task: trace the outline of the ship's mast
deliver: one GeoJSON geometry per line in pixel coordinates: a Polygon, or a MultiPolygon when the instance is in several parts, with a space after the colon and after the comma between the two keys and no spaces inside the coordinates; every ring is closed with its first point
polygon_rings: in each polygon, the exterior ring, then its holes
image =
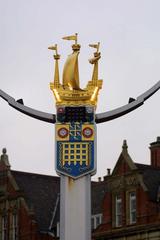
{"type": "Polygon", "coordinates": [[[90,47],[95,48],[96,48],[96,50],[98,51],[94,52],[94,58],[90,59],[89,60],[90,63],[95,65],[94,66],[92,77],[92,84],[93,86],[97,86],[98,76],[98,61],[101,57],[101,55],[99,51],[100,42],[99,44],[99,42],[96,44],[89,44],[90,47]]]}
{"type": "Polygon", "coordinates": [[[54,46],[51,46],[47,48],[50,50],[56,51],[54,52],[57,54],[53,55],[53,56],[55,60],[55,65],[54,80],[54,87],[57,88],[60,86],[59,73],[59,69],[58,60],[60,59],[60,55],[58,54],[57,45],[56,43],[54,46]]]}

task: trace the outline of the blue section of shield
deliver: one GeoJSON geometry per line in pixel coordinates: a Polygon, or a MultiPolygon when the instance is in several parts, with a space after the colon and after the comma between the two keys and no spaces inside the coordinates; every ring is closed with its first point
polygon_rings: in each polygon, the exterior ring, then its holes
{"type": "Polygon", "coordinates": [[[96,126],[93,125],[95,124],[87,123],[85,124],[77,122],[72,122],[70,123],[69,124],[69,136],[68,140],[64,139],[60,140],[60,137],[57,137],[58,141],[56,141],[56,167],[57,173],[66,175],[76,179],[77,178],[90,173],[92,174],[95,172],[96,168],[95,164],[96,160],[95,158],[96,152],[96,126]],[[94,133],[94,141],[92,137],[91,138],[84,135],[83,130],[85,126],[89,127],[89,126],[93,129],[94,133]]]}
{"type": "Polygon", "coordinates": [[[80,177],[80,176],[88,173],[94,171],[94,141],[84,142],[80,142],[76,143],[76,148],[74,142],[67,142],[63,143],[58,141],[57,144],[57,165],[56,167],[58,172],[68,175],[74,178],[80,177]],[[87,150],[83,150],[83,148],[86,144],[87,148],[87,150]],[[69,147],[68,154],[67,152],[67,144],[69,147]],[[77,151],[80,151],[81,153],[82,154],[77,153],[77,151]],[[85,151],[87,152],[83,154],[83,151],[85,151]],[[74,150],[72,150],[72,147],[73,145],[74,146],[73,148],[74,150]],[[79,149],[79,144],[80,146],[80,150],[77,149],[79,149]],[[66,150],[66,154],[65,152],[66,150]],[[72,153],[72,152],[73,151],[73,154],[72,153]]]}
{"type": "Polygon", "coordinates": [[[81,132],[82,124],[80,123],[76,123],[72,122],[70,125],[70,141],[81,141],[81,132]]]}

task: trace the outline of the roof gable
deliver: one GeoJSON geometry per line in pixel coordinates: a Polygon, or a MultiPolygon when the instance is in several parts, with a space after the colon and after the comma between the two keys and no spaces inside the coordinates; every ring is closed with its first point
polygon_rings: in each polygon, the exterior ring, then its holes
{"type": "Polygon", "coordinates": [[[10,165],[7,153],[7,151],[4,147],[2,150],[2,155],[0,157],[0,178],[3,179],[2,184],[1,182],[0,186],[1,184],[0,189],[4,195],[6,193],[9,194],[16,195],[19,190],[19,188],[17,184],[10,171],[10,165]]]}
{"type": "Polygon", "coordinates": [[[128,150],[127,142],[126,144],[126,140],[124,140],[122,148],[122,152],[121,153],[113,170],[112,175],[122,175],[133,170],[137,169],[137,168],[135,164],[129,154],[127,148],[128,150]]]}

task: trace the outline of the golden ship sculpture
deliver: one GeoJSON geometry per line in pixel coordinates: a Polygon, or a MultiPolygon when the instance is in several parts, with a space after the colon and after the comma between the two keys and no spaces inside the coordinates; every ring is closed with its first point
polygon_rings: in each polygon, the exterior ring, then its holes
{"type": "Polygon", "coordinates": [[[87,86],[83,89],[80,88],[79,74],[78,61],[78,56],[80,52],[80,47],[81,47],[77,42],[77,34],[73,35],[62,38],[65,40],[74,40],[75,42],[72,46],[73,54],[69,55],[64,66],[63,72],[62,83],[60,83],[59,71],[59,67],[58,62],[60,58],[60,55],[58,54],[57,45],[52,46],[47,48],[54,51],[55,49],[55,55],[53,55],[55,60],[55,64],[54,81],[50,83],[50,89],[52,90],[56,100],[56,105],[59,106],[63,105],[72,106],[79,106],[83,105],[96,106],[97,103],[99,90],[102,88],[102,80],[98,80],[98,62],[101,56],[100,52],[99,51],[99,47],[100,43],[95,44],[91,44],[88,46],[95,48],[97,52],[94,52],[94,57],[90,59],[89,60],[90,63],[94,65],[93,70],[92,78],[89,82],[88,80],[87,86]]]}

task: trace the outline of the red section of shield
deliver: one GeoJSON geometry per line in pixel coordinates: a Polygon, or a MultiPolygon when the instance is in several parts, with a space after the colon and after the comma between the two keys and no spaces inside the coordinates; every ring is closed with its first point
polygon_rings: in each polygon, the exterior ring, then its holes
{"type": "Polygon", "coordinates": [[[61,138],[66,138],[67,137],[69,133],[67,128],[63,127],[59,129],[58,132],[58,136],[61,138]]]}
{"type": "Polygon", "coordinates": [[[82,133],[85,138],[90,138],[93,134],[93,129],[89,127],[85,127],[87,128],[84,128],[82,133]]]}
{"type": "Polygon", "coordinates": [[[59,113],[64,113],[65,109],[64,111],[64,108],[59,107],[57,111],[59,113]]]}

